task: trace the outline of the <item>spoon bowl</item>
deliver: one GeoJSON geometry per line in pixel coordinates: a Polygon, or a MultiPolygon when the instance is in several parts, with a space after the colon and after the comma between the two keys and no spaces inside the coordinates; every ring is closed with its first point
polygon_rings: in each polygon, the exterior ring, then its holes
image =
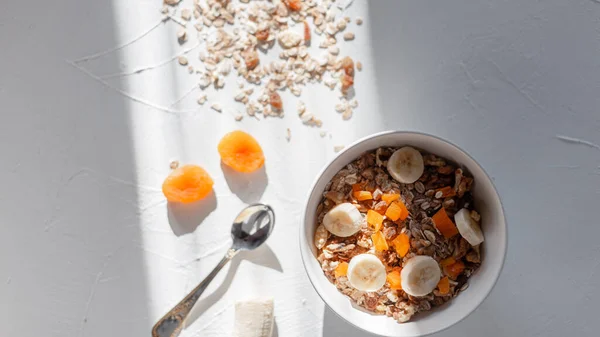
{"type": "Polygon", "coordinates": [[[274,212],[270,206],[262,204],[253,204],[241,211],[235,219],[231,231],[232,240],[233,240],[232,248],[239,250],[252,250],[263,244],[270,235],[273,229],[275,221],[275,216],[274,212]]]}
{"type": "Polygon", "coordinates": [[[262,204],[254,204],[247,207],[238,214],[232,225],[231,233],[233,242],[231,247],[220,262],[206,278],[181,301],[154,325],[152,332],[152,337],[174,337],[178,336],[182,329],[185,320],[195,304],[198,300],[203,292],[218,273],[239,251],[246,251],[255,249],[264,243],[270,235],[274,227],[275,219],[274,211],[270,206],[262,204]]]}

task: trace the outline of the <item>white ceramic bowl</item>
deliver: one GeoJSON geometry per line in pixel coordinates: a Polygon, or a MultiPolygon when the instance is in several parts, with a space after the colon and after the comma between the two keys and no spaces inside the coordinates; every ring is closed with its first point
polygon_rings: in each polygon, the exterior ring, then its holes
{"type": "Polygon", "coordinates": [[[478,163],[465,152],[453,144],[431,135],[412,132],[391,131],[375,134],[362,139],[349,146],[324,168],[318,176],[311,189],[306,204],[300,234],[300,245],[302,258],[310,280],[318,293],[327,305],[337,314],[360,329],[383,336],[422,336],[443,330],[462,320],[478,307],[490,292],[499,277],[504,261],[507,244],[507,230],[503,210],[499,196],[491,180],[478,163]],[[350,299],[342,294],[325,277],[316,258],[317,250],[313,242],[316,220],[316,210],[326,185],[339,170],[365,152],[383,146],[402,146],[411,145],[455,162],[468,170],[475,178],[473,194],[476,207],[482,217],[482,229],[486,238],[482,250],[482,265],[469,280],[469,287],[455,298],[442,306],[425,313],[416,314],[409,323],[399,324],[392,318],[382,315],[375,315],[363,310],[352,304],[350,299]]]}

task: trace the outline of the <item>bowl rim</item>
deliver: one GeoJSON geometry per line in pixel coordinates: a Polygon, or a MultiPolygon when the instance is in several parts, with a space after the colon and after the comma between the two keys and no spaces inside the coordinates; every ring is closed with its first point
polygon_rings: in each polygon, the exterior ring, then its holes
{"type": "Polygon", "coordinates": [[[346,153],[351,149],[368,140],[385,136],[398,134],[407,135],[416,135],[430,137],[438,141],[456,148],[471,160],[483,173],[491,185],[497,197],[500,207],[499,211],[504,225],[503,237],[501,240],[501,262],[493,276],[493,280],[489,285],[485,291],[485,295],[470,309],[464,312],[459,319],[437,330],[419,334],[415,334],[411,336],[425,336],[443,331],[461,322],[477,309],[488,297],[495,286],[504,268],[506,258],[508,243],[508,226],[501,197],[495,185],[493,180],[479,162],[465,150],[457,145],[449,141],[438,136],[423,132],[418,131],[398,130],[389,130],[368,135],[353,142],[328,161],[315,177],[310,187],[304,203],[299,235],[300,253],[302,261],[305,271],[312,286],[326,306],[339,317],[351,325],[362,331],[381,336],[385,336],[376,332],[368,330],[356,324],[339,313],[332,307],[328,303],[324,296],[315,284],[316,280],[314,275],[309,270],[307,263],[307,258],[315,258],[310,253],[310,248],[305,250],[307,239],[305,231],[309,203],[312,195],[320,179],[330,167],[346,153]]]}

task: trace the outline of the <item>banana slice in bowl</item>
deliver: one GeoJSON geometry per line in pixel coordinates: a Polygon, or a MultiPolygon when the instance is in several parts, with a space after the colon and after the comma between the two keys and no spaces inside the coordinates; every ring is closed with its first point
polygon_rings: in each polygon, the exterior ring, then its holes
{"type": "Polygon", "coordinates": [[[366,254],[360,254],[352,258],[349,263],[348,268],[347,275],[349,283],[355,288],[362,291],[367,291],[369,292],[378,290],[384,286],[386,281],[386,271],[385,267],[378,257],[374,256],[375,255],[364,253],[366,254]]]}
{"type": "Polygon", "coordinates": [[[476,246],[480,244],[484,241],[484,236],[482,231],[478,223],[472,218],[469,209],[463,208],[456,213],[454,217],[456,225],[461,236],[472,246],[476,246]]]}
{"type": "Polygon", "coordinates": [[[353,235],[358,232],[363,221],[363,217],[356,207],[350,203],[342,203],[331,209],[323,218],[323,226],[331,233],[340,237],[348,237],[353,235]]]}
{"type": "Polygon", "coordinates": [[[402,289],[409,295],[417,297],[424,296],[432,292],[436,288],[441,276],[441,271],[436,260],[429,256],[421,255],[409,258],[401,272],[401,281],[402,289]]]}
{"type": "Polygon", "coordinates": [[[424,163],[423,158],[420,152],[414,148],[409,146],[405,146],[395,151],[388,160],[387,167],[389,173],[395,180],[406,184],[413,183],[421,177],[424,171],[424,163]]]}

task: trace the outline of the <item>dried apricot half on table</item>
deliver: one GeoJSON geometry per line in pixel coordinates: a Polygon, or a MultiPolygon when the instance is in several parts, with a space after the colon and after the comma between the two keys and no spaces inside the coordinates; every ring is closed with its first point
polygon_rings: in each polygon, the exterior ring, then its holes
{"type": "Polygon", "coordinates": [[[250,135],[242,131],[234,131],[227,134],[223,137],[218,145],[218,151],[224,164],[239,172],[245,172],[247,173],[255,171],[263,166],[265,158],[262,149],[256,140],[250,135]]]}
{"type": "Polygon", "coordinates": [[[162,188],[163,193],[169,202],[191,203],[204,198],[211,192],[214,182],[207,172],[201,167],[194,165],[185,165],[173,170],[163,183],[162,188]]]}

